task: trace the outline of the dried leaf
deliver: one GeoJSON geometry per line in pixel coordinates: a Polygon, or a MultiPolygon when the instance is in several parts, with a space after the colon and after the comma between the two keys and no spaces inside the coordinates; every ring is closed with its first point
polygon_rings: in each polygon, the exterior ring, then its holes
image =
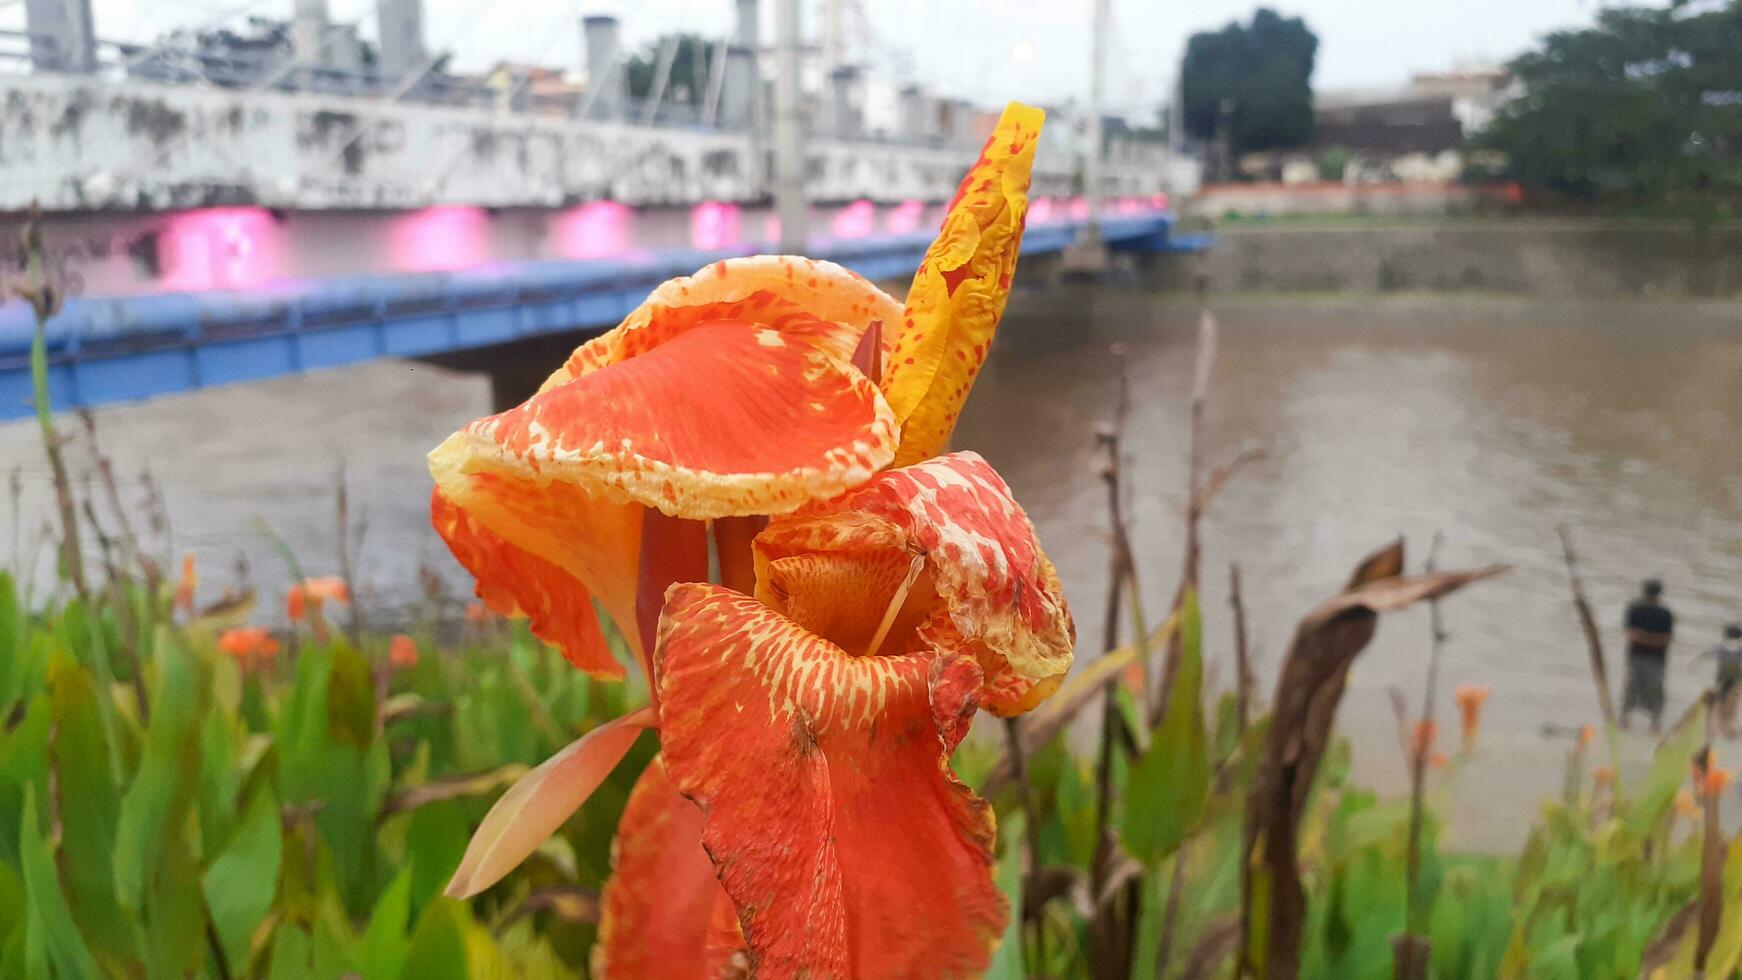
{"type": "Polygon", "coordinates": [[[385,818],[394,814],[417,809],[430,804],[457,798],[482,795],[517,780],[528,772],[527,766],[518,764],[507,764],[491,770],[444,778],[404,788],[389,796],[384,802],[380,816],[385,818]]]}
{"type": "Polygon", "coordinates": [[[1374,636],[1379,613],[1447,595],[1469,583],[1504,572],[1502,567],[1404,577],[1404,546],[1400,539],[1361,560],[1344,591],[1307,614],[1299,624],[1281,670],[1274,702],[1274,713],[1248,803],[1243,900],[1242,948],[1247,970],[1256,977],[1292,977],[1298,974],[1307,906],[1299,869],[1296,835],[1311,786],[1330,743],[1336,713],[1351,664],[1374,636]]]}

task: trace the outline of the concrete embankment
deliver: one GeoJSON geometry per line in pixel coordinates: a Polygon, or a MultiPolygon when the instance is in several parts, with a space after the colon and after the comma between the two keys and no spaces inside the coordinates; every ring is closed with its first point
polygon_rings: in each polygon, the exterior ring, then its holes
{"type": "Polygon", "coordinates": [[[1476,291],[1550,297],[1742,298],[1742,225],[1732,224],[1698,233],[1685,224],[1532,219],[1448,219],[1442,222],[1350,223],[1285,222],[1218,227],[1215,247],[1201,260],[1215,290],[1247,292],[1284,291],[1476,291]]]}

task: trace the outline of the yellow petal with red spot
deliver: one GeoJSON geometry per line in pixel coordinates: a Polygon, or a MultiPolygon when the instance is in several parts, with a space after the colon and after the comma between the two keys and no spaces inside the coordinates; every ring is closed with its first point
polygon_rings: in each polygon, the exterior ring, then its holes
{"type": "Polygon", "coordinates": [[[445,893],[463,899],[481,892],[505,876],[563,824],[620,762],[642,730],[656,722],[651,708],[643,708],[606,723],[576,740],[517,781],[493,806],[474,835],[445,893]]]}
{"type": "Polygon", "coordinates": [[[1009,104],[976,163],[961,182],[938,235],[916,273],[901,321],[888,342],[882,387],[903,430],[895,465],[915,463],[944,451],[974,379],[983,364],[1012,285],[1025,220],[1031,169],[1044,112],[1018,103],[1009,104]]]}
{"type": "MultiPolygon", "coordinates": [[[[998,474],[979,455],[964,451],[884,473],[841,496],[774,519],[755,541],[760,591],[769,588],[776,564],[797,556],[832,554],[896,556],[880,560],[898,563],[910,554],[924,557],[929,585],[963,637],[973,646],[986,674],[986,708],[1000,714],[1021,713],[1055,689],[1073,661],[1074,627],[1055,570],[1040,548],[1032,525],[998,474]]],[[[788,606],[795,602],[793,582],[784,585],[788,606]]],[[[828,603],[827,594],[811,602],[828,603]]]]}
{"type": "Polygon", "coordinates": [[[679,790],[702,805],[705,821],[702,839],[739,914],[755,975],[768,980],[796,977],[966,977],[983,972],[1006,917],[1005,903],[991,880],[993,821],[989,806],[956,780],[948,765],[940,722],[955,736],[973,707],[973,684],[948,683],[949,719],[935,717],[932,703],[934,652],[855,658],[749,597],[710,585],[678,585],[669,590],[656,659],[662,692],[662,749],[667,769],[679,790]]]}
{"type": "MultiPolygon", "coordinates": [[[[561,565],[515,546],[484,527],[437,490],[432,493],[432,524],[461,564],[477,579],[476,594],[491,611],[503,616],[525,615],[535,636],[559,648],[570,662],[598,678],[620,678],[625,669],[611,654],[593,609],[589,592],[576,575],[561,565]]],[[[634,514],[623,514],[619,506],[617,516],[633,518],[634,514]]]]}
{"type": "Polygon", "coordinates": [[[594,974],[616,980],[661,980],[668,977],[721,977],[746,964],[735,915],[702,844],[703,816],[696,804],[680,795],[668,776],[662,760],[656,756],[638,780],[623,812],[613,850],[613,872],[603,891],[598,943],[593,954],[594,974]]]}

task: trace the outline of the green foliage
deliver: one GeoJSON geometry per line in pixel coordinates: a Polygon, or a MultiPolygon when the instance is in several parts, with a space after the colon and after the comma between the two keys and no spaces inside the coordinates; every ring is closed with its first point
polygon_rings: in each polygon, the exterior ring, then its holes
{"type": "Polygon", "coordinates": [[[1195,33],[1188,41],[1182,69],[1184,120],[1188,133],[1205,141],[1217,139],[1226,116],[1231,151],[1237,156],[1248,152],[1299,147],[1312,141],[1314,125],[1311,79],[1319,40],[1301,18],[1285,18],[1270,9],[1260,7],[1247,26],[1234,22],[1217,31],[1195,33]]]}
{"type": "Polygon", "coordinates": [[[665,101],[699,107],[704,103],[712,60],[717,54],[714,43],[699,34],[681,33],[662,37],[652,42],[641,52],[630,57],[626,63],[626,73],[630,95],[638,100],[650,97],[656,84],[656,73],[663,46],[673,43],[677,45],[664,95],[665,101]]]}
{"type": "Polygon", "coordinates": [[[1705,214],[1742,196],[1742,37],[1742,1],[1730,0],[1715,4],[1671,4],[1666,7],[1610,6],[1599,11],[1593,28],[1548,34],[1540,48],[1520,56],[1509,65],[1523,92],[1500,113],[1483,136],[1483,145],[1506,154],[1508,175],[1527,185],[1584,200],[1610,198],[1705,214]]]}
{"type": "Polygon", "coordinates": [[[1195,592],[1188,592],[1183,601],[1179,630],[1180,655],[1166,713],[1150,737],[1148,749],[1131,768],[1121,832],[1127,851],[1149,865],[1169,857],[1201,821],[1209,794],[1211,775],[1203,700],[1202,624],[1195,592]]]}

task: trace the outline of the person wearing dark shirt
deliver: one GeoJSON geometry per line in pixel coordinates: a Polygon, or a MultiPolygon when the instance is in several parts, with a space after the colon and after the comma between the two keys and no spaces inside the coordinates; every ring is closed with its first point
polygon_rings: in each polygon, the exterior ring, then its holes
{"type": "Polygon", "coordinates": [[[1627,675],[1625,695],[1621,716],[1621,726],[1627,729],[1631,713],[1636,709],[1645,711],[1650,717],[1652,733],[1660,732],[1664,702],[1664,682],[1668,650],[1673,634],[1674,616],[1661,600],[1663,585],[1658,579],[1649,579],[1642,583],[1641,594],[1627,608],[1625,619],[1625,634],[1627,642],[1627,675]]]}

